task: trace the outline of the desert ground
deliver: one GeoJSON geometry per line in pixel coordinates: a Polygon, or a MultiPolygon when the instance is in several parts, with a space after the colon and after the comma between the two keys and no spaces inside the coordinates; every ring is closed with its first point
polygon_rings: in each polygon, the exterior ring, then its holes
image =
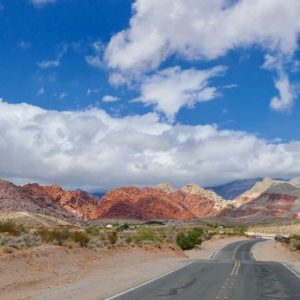
{"type": "Polygon", "coordinates": [[[127,247],[115,249],[99,249],[95,250],[85,249],[70,249],[58,246],[44,245],[31,249],[24,250],[10,254],[5,254],[0,257],[0,272],[5,275],[0,278],[1,299],[11,300],[40,299],[84,299],[99,299],[117,293],[183,266],[194,258],[208,259],[217,251],[229,243],[241,239],[236,237],[224,238],[213,237],[210,241],[206,241],[197,249],[183,252],[177,248],[158,248],[150,245],[141,247],[127,247]]]}

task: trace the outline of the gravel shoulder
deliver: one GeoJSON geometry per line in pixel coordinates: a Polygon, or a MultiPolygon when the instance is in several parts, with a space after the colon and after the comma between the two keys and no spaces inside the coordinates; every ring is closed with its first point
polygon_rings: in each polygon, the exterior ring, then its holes
{"type": "Polygon", "coordinates": [[[299,275],[300,273],[300,254],[295,252],[290,251],[287,247],[279,242],[272,240],[262,242],[258,243],[252,248],[252,252],[254,256],[257,261],[274,261],[279,262],[290,265],[299,275]]]}
{"type": "Polygon", "coordinates": [[[210,255],[230,243],[241,239],[233,238],[215,238],[202,244],[201,249],[184,252],[176,248],[163,247],[159,248],[149,245],[142,247],[92,250],[79,248],[71,249],[55,246],[44,245],[33,249],[0,256],[0,273],[5,275],[0,277],[0,298],[8,300],[13,299],[25,300],[33,299],[38,300],[83,299],[87,300],[100,299],[113,295],[184,266],[192,259],[208,259],[210,255]]]}

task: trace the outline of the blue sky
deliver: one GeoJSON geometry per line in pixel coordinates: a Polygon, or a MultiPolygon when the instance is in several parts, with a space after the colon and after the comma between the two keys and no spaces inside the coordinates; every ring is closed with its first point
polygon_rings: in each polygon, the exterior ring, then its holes
{"type": "MultiPolygon", "coordinates": [[[[0,161],[0,176],[23,183],[28,181],[57,182],[68,187],[78,186],[92,189],[98,187],[105,188],[125,184],[155,184],[162,181],[169,181],[176,185],[183,184],[190,180],[203,184],[216,184],[241,177],[266,176],[288,177],[296,175],[300,170],[298,151],[300,136],[299,100],[300,64],[299,40],[300,26],[300,7],[297,0],[276,0],[269,5],[260,0],[255,7],[249,0],[232,1],[216,0],[209,4],[205,1],[194,1],[168,0],[163,4],[158,1],[101,0],[97,1],[63,0],[1,0],[0,59],[0,96],[2,100],[2,124],[0,115],[0,133],[7,144],[1,151],[7,156],[7,148],[22,149],[23,156],[42,143],[41,151],[28,160],[38,165],[31,173],[20,162],[13,168],[0,161]],[[214,166],[215,158],[207,156],[201,149],[214,147],[215,140],[222,140],[224,135],[231,135],[227,143],[251,140],[255,144],[227,150],[229,155],[237,151],[237,161],[226,166],[226,171],[218,177],[219,171],[224,169],[223,163],[214,166]],[[96,149],[110,148],[124,151],[129,148],[129,157],[145,162],[132,171],[132,165],[123,165],[124,175],[117,174],[118,165],[106,165],[105,156],[96,149]],[[87,128],[79,128],[76,133],[67,127],[64,112],[69,111],[76,123],[80,115],[90,121],[91,116],[85,116],[93,110],[102,115],[98,121],[107,125],[106,134],[109,141],[100,140],[97,120],[87,128]],[[167,133],[177,139],[162,149],[135,146],[140,142],[144,144],[145,134],[153,138],[162,137],[167,133]],[[84,170],[89,152],[88,148],[77,152],[79,139],[87,144],[90,138],[95,142],[95,152],[90,156],[97,167],[97,171],[84,170]],[[125,123],[137,134],[136,141],[111,141],[113,135],[122,134],[123,127],[110,124],[125,123]],[[173,164],[178,164],[177,160],[188,157],[189,146],[198,148],[193,167],[181,166],[181,171],[174,171],[173,164]],[[195,132],[189,143],[185,140],[183,145],[180,137],[188,132],[201,131],[201,135],[211,135],[203,132],[208,128],[215,131],[215,137],[200,143],[195,132]],[[47,170],[55,161],[66,168],[52,168],[47,177],[41,165],[47,170]],[[54,148],[52,139],[53,128],[61,141],[54,148]],[[102,173],[114,168],[110,178],[101,182],[102,173]],[[15,141],[17,134],[29,137],[18,146],[15,141]],[[34,111],[32,119],[22,119],[24,114],[30,115],[34,111]],[[50,115],[50,123],[45,123],[46,115],[50,115]],[[83,176],[73,176],[74,169],[83,176]],[[76,168],[70,164],[69,160],[76,161],[76,168]],[[256,161],[258,168],[248,167],[256,161]],[[11,130],[4,134],[5,128],[3,123],[11,130]],[[272,167],[274,163],[280,165],[276,170],[272,167]],[[54,120],[63,120],[61,126],[54,120]],[[40,107],[44,111],[36,113],[40,107]],[[28,104],[25,109],[22,103],[28,104]]],[[[127,159],[117,151],[116,161],[127,159]]],[[[11,154],[9,160],[16,160],[15,154],[11,154]]]]}

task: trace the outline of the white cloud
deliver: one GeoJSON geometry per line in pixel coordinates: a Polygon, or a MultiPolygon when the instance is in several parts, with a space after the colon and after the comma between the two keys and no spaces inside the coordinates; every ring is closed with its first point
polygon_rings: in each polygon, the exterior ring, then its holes
{"type": "Polygon", "coordinates": [[[99,56],[95,55],[87,55],[89,56],[85,56],[85,59],[88,64],[93,67],[98,68],[103,68],[104,66],[103,62],[102,61],[99,56]]]}
{"type": "Polygon", "coordinates": [[[297,48],[297,40],[300,30],[299,20],[300,2],[296,0],[242,0],[238,1],[218,0],[209,1],[205,0],[136,0],[133,6],[134,14],[130,21],[130,28],[120,32],[112,38],[106,51],[106,58],[110,67],[126,70],[131,69],[156,68],[169,56],[176,53],[187,59],[215,59],[225,54],[231,49],[238,47],[246,47],[254,45],[258,45],[269,51],[279,51],[291,56],[297,48]]]}
{"type": "Polygon", "coordinates": [[[39,7],[39,8],[44,6],[48,4],[53,4],[58,0],[29,0],[34,6],[39,7]]]}
{"type": "Polygon", "coordinates": [[[40,62],[37,63],[38,66],[44,69],[49,68],[54,68],[59,66],[60,64],[60,60],[58,59],[54,60],[44,60],[40,62]]]}
{"type": "Polygon", "coordinates": [[[103,102],[116,102],[120,100],[118,97],[110,95],[105,95],[102,99],[103,102]]]}
{"type": "Polygon", "coordinates": [[[209,101],[217,97],[217,89],[209,86],[208,80],[216,76],[222,75],[226,69],[221,66],[216,67],[209,70],[203,70],[189,69],[183,70],[177,66],[178,67],[168,68],[163,70],[144,80],[141,85],[141,96],[136,100],[144,103],[148,105],[153,104],[156,110],[165,113],[167,117],[170,121],[174,120],[176,114],[183,106],[193,107],[196,102],[202,102],[209,101]]]}
{"type": "Polygon", "coordinates": [[[262,176],[291,177],[300,174],[300,142],[296,141],[288,143],[268,142],[253,135],[242,132],[222,130],[210,125],[202,126],[172,125],[161,122],[157,114],[151,113],[140,116],[129,116],[121,118],[113,118],[101,109],[92,109],[84,111],[66,112],[50,111],[26,104],[9,104],[0,100],[0,177],[20,182],[35,181],[47,183],[56,183],[73,188],[107,188],[132,184],[145,185],[168,181],[178,186],[191,182],[197,182],[203,185],[211,185],[236,179],[262,176]]]}
{"type": "MultiPolygon", "coordinates": [[[[117,86],[140,78],[141,74],[156,70],[168,58],[175,55],[187,60],[214,60],[225,55],[231,50],[239,47],[243,48],[258,46],[265,52],[282,58],[282,64],[291,60],[298,47],[298,40],[300,32],[300,0],[239,0],[235,1],[223,0],[136,0],[133,5],[133,15],[131,19],[129,28],[114,35],[105,51],[105,59],[112,72],[110,82],[117,86]]],[[[278,110],[288,110],[295,99],[287,72],[278,74],[278,78],[275,82],[275,86],[279,91],[279,97],[274,97],[271,101],[271,108],[278,110]]]]}
{"type": "Polygon", "coordinates": [[[279,93],[279,97],[276,97],[278,96],[272,98],[270,104],[271,108],[278,111],[283,111],[288,110],[292,108],[294,102],[295,94],[293,88],[290,83],[287,76],[284,74],[282,74],[279,79],[275,81],[275,87],[278,89],[279,93]]]}
{"type": "Polygon", "coordinates": [[[37,63],[38,66],[44,69],[50,68],[54,68],[60,66],[61,60],[67,51],[68,50],[68,46],[67,44],[63,44],[59,46],[59,49],[57,54],[57,58],[52,60],[44,60],[40,62],[37,63]]]}
{"type": "Polygon", "coordinates": [[[284,69],[284,57],[268,55],[266,55],[264,64],[263,64],[262,68],[269,70],[275,70],[278,77],[275,81],[275,88],[279,91],[279,96],[276,96],[271,99],[270,106],[273,110],[279,111],[283,111],[290,110],[293,106],[295,100],[298,94],[295,89],[293,84],[291,84],[287,74],[284,69]]]}

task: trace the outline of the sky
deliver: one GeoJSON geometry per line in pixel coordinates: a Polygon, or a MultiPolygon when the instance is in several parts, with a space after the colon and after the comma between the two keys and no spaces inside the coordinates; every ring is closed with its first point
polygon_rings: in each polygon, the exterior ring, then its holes
{"type": "Polygon", "coordinates": [[[299,48],[300,26],[300,0],[84,0],[0,0],[0,100],[0,178],[20,184],[31,182],[46,184],[59,184],[67,188],[82,188],[90,191],[103,190],[126,185],[153,185],[163,182],[171,182],[177,188],[192,181],[206,187],[234,180],[265,176],[287,178],[300,175],[300,55],[299,48]]]}

